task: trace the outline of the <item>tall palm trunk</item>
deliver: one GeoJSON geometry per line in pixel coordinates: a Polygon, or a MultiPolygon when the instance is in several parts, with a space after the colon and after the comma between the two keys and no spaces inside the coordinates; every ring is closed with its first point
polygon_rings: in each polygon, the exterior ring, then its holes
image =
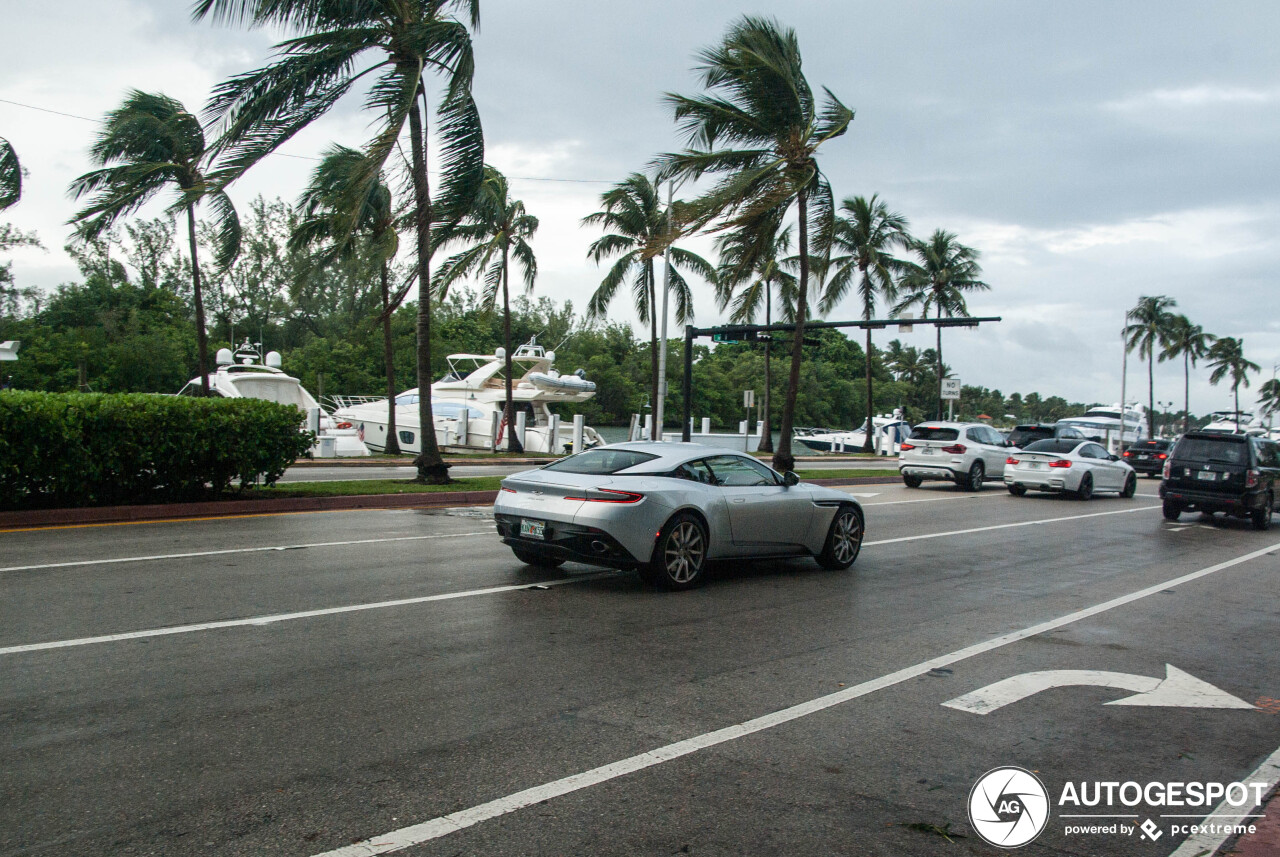
{"type": "MultiPolygon", "coordinates": [[[[515,416],[513,404],[512,379],[513,365],[512,352],[511,319],[509,305],[508,272],[508,245],[503,243],[502,277],[503,315],[503,326],[505,361],[505,393],[504,420],[506,424],[508,451],[514,453],[523,452],[523,447],[515,431],[515,416]]],[[[558,438],[552,438],[548,435],[548,452],[555,452],[555,448],[558,443],[558,438]]]]}
{"type": "Polygon", "coordinates": [[[651,391],[650,408],[651,424],[650,440],[660,440],[657,436],[659,430],[656,424],[660,386],[659,369],[657,313],[656,292],[656,279],[651,260],[645,260],[645,275],[648,281],[649,293],[649,310],[651,329],[651,391]]]}
{"type": "Polygon", "coordinates": [[[384,261],[380,269],[382,309],[382,321],[384,345],[384,356],[388,405],[387,430],[383,453],[390,455],[399,455],[400,451],[395,415],[396,411],[396,394],[393,341],[392,337],[388,263],[384,261]]]}
{"type": "Polygon", "coordinates": [[[1189,421],[1189,352],[1184,351],[1184,433],[1190,432],[1189,421]]]}
{"type": "Polygon", "coordinates": [[[197,333],[198,371],[201,381],[202,396],[209,397],[209,386],[207,365],[208,347],[202,295],[201,278],[198,260],[197,247],[196,224],[193,204],[187,204],[189,241],[192,267],[193,298],[197,333]]]}
{"type": "MultiPolygon", "coordinates": [[[[1149,381],[1148,435],[1151,438],[1155,438],[1156,434],[1154,430],[1154,382],[1153,378],[1154,362],[1154,343],[1148,351],[1147,357],[1149,381]]],[[[1121,403],[1122,418],[1123,417],[1124,403],[1121,403]]],[[[1123,431],[1123,418],[1122,420],[1122,433],[1123,431]]]]}
{"type": "Polygon", "coordinates": [[[792,433],[803,347],[804,324],[807,312],[807,295],[809,270],[808,257],[807,202],[805,193],[802,189],[797,195],[798,207],[798,247],[800,268],[796,306],[796,315],[791,353],[791,361],[781,420],[779,446],[772,459],[773,469],[784,472],[794,469],[795,461],[792,451],[792,433]]]}
{"type": "Polygon", "coordinates": [[[864,444],[862,450],[865,454],[874,452],[872,440],[874,429],[874,413],[871,356],[872,340],[871,331],[869,327],[866,331],[866,364],[865,373],[867,404],[864,444]]]}
{"type": "MultiPolygon", "coordinates": [[[[942,420],[943,414],[942,384],[943,380],[943,361],[942,356],[941,333],[942,325],[936,325],[937,377],[937,420],[942,420]]],[[[940,320],[942,316],[942,308],[940,304],[937,306],[936,318],[940,320]]]]}
{"type": "MultiPolygon", "coordinates": [[[[774,449],[772,440],[770,399],[771,389],[771,367],[772,333],[767,333],[765,344],[765,380],[763,396],[763,430],[760,442],[758,446],[758,451],[772,453],[774,449]]],[[[765,285],[766,295],[766,327],[771,326],[771,286],[767,281],[765,285]]]]}
{"type": "MultiPolygon", "coordinates": [[[[429,180],[426,168],[426,149],[425,124],[419,112],[421,101],[417,98],[409,113],[414,192],[416,207],[415,225],[419,292],[419,303],[417,319],[417,375],[419,391],[420,452],[414,462],[418,470],[417,481],[433,484],[449,483],[448,468],[441,459],[436,437],[431,402],[431,350],[430,229],[432,218],[429,180]]],[[[425,95],[420,88],[419,93],[425,100],[425,95]]]]}

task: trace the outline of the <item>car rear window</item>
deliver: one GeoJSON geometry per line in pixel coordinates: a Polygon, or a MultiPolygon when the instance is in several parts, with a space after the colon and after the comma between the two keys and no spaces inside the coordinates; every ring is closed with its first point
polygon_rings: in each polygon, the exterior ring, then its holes
{"type": "Polygon", "coordinates": [[[956,440],[958,436],[958,430],[953,428],[922,426],[917,426],[912,429],[910,436],[911,439],[927,440],[950,441],[956,440]]]}
{"type": "Polygon", "coordinates": [[[1027,452],[1042,452],[1062,454],[1069,453],[1082,443],[1079,439],[1061,438],[1047,438],[1030,444],[1023,449],[1027,452]]]}
{"type": "Polygon", "coordinates": [[[1048,428],[1016,427],[1009,435],[1008,441],[1012,444],[1020,447],[1030,442],[1046,438],[1050,438],[1054,436],[1054,429],[1048,428]]]}
{"type": "Polygon", "coordinates": [[[1213,462],[1238,465],[1248,463],[1247,445],[1244,439],[1220,438],[1186,437],[1179,442],[1175,450],[1173,457],[1179,460],[1198,462],[1213,462]]]}
{"type": "Polygon", "coordinates": [[[586,451],[557,461],[544,467],[543,470],[595,475],[613,474],[657,458],[657,455],[634,450],[601,448],[586,451]]]}
{"type": "Polygon", "coordinates": [[[1136,442],[1130,445],[1130,449],[1145,450],[1160,450],[1167,449],[1170,445],[1169,441],[1159,440],[1146,440],[1136,442]]]}

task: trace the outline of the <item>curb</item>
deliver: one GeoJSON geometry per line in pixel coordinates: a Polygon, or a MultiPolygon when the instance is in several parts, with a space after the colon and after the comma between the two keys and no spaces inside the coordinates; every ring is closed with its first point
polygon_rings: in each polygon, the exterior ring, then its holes
{"type": "MultiPolygon", "coordinates": [[[[0,512],[0,528],[8,529],[34,527],[118,523],[323,511],[373,509],[434,508],[471,505],[492,504],[498,493],[494,490],[340,496],[330,497],[210,501],[206,502],[0,512]]],[[[898,481],[896,476],[806,479],[809,484],[826,485],[889,484],[898,481]]]]}

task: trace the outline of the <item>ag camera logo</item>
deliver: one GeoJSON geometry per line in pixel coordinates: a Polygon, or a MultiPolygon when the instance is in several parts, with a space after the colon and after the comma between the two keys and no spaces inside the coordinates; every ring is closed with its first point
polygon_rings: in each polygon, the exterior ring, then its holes
{"type": "Polygon", "coordinates": [[[1017,848],[1030,843],[1042,832],[1048,821],[1050,806],[1048,794],[1042,782],[1031,772],[1021,768],[1009,766],[994,769],[983,775],[972,788],[968,804],[968,812],[971,825],[981,838],[992,845],[1003,848],[1017,848]]]}

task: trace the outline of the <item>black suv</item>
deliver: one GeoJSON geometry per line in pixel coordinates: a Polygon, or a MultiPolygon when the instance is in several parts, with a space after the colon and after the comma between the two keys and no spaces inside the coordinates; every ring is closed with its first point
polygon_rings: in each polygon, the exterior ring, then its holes
{"type": "Polygon", "coordinates": [[[1174,442],[1166,439],[1138,441],[1127,447],[1123,453],[1123,460],[1129,464],[1136,472],[1152,476],[1158,476],[1162,474],[1164,466],[1174,442]]]}
{"type": "Polygon", "coordinates": [[[1249,517],[1255,529],[1263,530],[1269,528],[1280,476],[1280,448],[1275,442],[1245,435],[1202,432],[1190,432],[1179,440],[1165,464],[1159,493],[1163,500],[1164,518],[1176,521],[1183,510],[1193,510],[1205,513],[1223,512],[1240,518],[1249,517]]]}
{"type": "Polygon", "coordinates": [[[1056,438],[1085,439],[1084,435],[1077,429],[1071,426],[1060,426],[1053,424],[1027,424],[1016,426],[1008,435],[1008,441],[1010,445],[1021,449],[1033,442],[1045,439],[1056,438]]]}

